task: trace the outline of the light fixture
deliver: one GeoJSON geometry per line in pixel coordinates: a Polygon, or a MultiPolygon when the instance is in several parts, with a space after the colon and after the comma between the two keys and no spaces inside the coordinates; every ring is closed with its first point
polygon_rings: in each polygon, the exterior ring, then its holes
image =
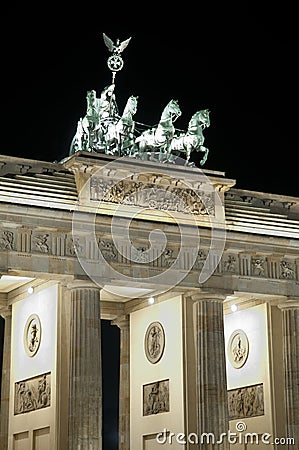
{"type": "Polygon", "coordinates": [[[152,303],[153,305],[155,301],[154,297],[149,297],[148,299],[148,303],[152,305],[152,303]]]}
{"type": "Polygon", "coordinates": [[[231,307],[230,306],[232,312],[236,312],[238,309],[237,305],[236,304],[232,304],[231,307]]]}
{"type": "Polygon", "coordinates": [[[34,292],[34,289],[31,285],[30,287],[28,287],[27,291],[30,295],[31,294],[34,292]]]}

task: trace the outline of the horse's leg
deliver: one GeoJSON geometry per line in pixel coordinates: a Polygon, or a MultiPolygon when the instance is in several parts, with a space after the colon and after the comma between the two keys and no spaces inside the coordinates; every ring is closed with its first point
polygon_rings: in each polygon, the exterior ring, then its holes
{"type": "Polygon", "coordinates": [[[209,149],[203,146],[201,146],[200,149],[201,151],[205,152],[205,153],[201,161],[200,160],[200,165],[204,165],[207,159],[209,151],[209,149]]]}
{"type": "Polygon", "coordinates": [[[186,166],[188,165],[191,153],[191,148],[188,146],[186,149],[186,157],[185,166],[186,166]]]}
{"type": "Polygon", "coordinates": [[[146,153],[147,146],[146,142],[142,141],[140,141],[139,146],[139,158],[142,160],[146,160],[147,158],[147,151],[146,153]]]}
{"type": "Polygon", "coordinates": [[[163,162],[165,158],[165,153],[167,156],[168,152],[166,148],[166,152],[164,147],[163,145],[161,146],[160,147],[158,158],[159,162],[163,162]]]}

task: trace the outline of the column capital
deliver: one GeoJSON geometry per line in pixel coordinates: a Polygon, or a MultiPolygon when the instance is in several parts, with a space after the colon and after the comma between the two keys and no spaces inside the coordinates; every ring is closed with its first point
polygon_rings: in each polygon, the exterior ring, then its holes
{"type": "Polygon", "coordinates": [[[195,291],[191,291],[184,294],[184,298],[189,299],[196,303],[199,302],[205,302],[203,301],[222,303],[224,302],[229,292],[225,290],[193,290],[195,291]]]}
{"type": "Polygon", "coordinates": [[[130,323],[130,318],[129,314],[126,314],[119,316],[114,319],[111,323],[112,325],[116,325],[117,326],[121,329],[128,328],[130,323]]]}
{"type": "Polygon", "coordinates": [[[299,309],[299,299],[289,299],[284,302],[277,305],[279,309],[283,310],[292,309],[299,309]]]}
{"type": "Polygon", "coordinates": [[[5,320],[10,317],[11,317],[12,313],[12,306],[10,305],[6,305],[8,306],[0,306],[0,316],[2,316],[5,320]]]}
{"type": "Polygon", "coordinates": [[[66,284],[66,287],[71,290],[78,289],[82,289],[86,288],[93,289],[102,290],[102,287],[101,287],[92,281],[90,280],[84,280],[74,279],[66,284]]]}

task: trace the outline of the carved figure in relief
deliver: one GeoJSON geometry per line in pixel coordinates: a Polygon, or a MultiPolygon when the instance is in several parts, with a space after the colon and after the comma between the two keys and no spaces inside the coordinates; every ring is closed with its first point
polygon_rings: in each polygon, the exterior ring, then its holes
{"type": "Polygon", "coordinates": [[[194,265],[194,269],[199,269],[200,271],[203,267],[206,261],[207,257],[207,253],[205,251],[201,250],[199,250],[194,265]]]}
{"type": "Polygon", "coordinates": [[[159,381],[143,386],[143,415],[146,416],[160,413],[169,411],[169,380],[162,380],[164,381],[159,381]]]}
{"type": "Polygon", "coordinates": [[[238,335],[237,338],[237,342],[236,346],[232,349],[232,352],[234,357],[234,361],[238,363],[239,362],[243,359],[246,353],[246,348],[242,346],[242,341],[240,335],[238,335]]]}
{"type": "Polygon", "coordinates": [[[35,349],[38,344],[39,341],[38,336],[38,331],[37,324],[34,322],[32,322],[30,329],[30,335],[28,345],[30,352],[34,352],[35,349]]]}
{"type": "Polygon", "coordinates": [[[247,336],[243,330],[239,329],[234,331],[231,335],[229,339],[228,346],[228,356],[231,363],[234,368],[238,369],[242,367],[246,362],[248,356],[249,350],[249,344],[247,336]]]}
{"type": "Polygon", "coordinates": [[[235,272],[236,270],[236,260],[235,256],[231,255],[228,255],[227,259],[224,261],[223,265],[224,271],[229,272],[235,272]]]}
{"type": "Polygon", "coordinates": [[[237,390],[235,398],[235,410],[237,415],[242,417],[244,415],[243,402],[243,393],[242,389],[238,389],[240,390],[237,390]]]}
{"type": "Polygon", "coordinates": [[[18,398],[18,405],[19,411],[20,413],[25,412],[31,411],[35,409],[36,409],[36,399],[35,399],[31,389],[29,387],[26,382],[22,382],[19,384],[19,388],[17,392],[18,398]]]}
{"type": "Polygon", "coordinates": [[[244,415],[247,417],[249,417],[253,415],[254,409],[253,411],[255,396],[255,392],[253,387],[249,387],[244,393],[244,415]]]}
{"type": "Polygon", "coordinates": [[[135,247],[135,246],[132,241],[131,244],[131,260],[136,263],[148,263],[149,259],[148,248],[143,246],[135,247]]]}
{"type": "Polygon", "coordinates": [[[18,403],[17,407],[20,412],[22,412],[25,410],[26,406],[26,386],[24,382],[20,382],[18,388],[17,392],[18,398],[18,403]]]}
{"type": "Polygon", "coordinates": [[[262,276],[265,274],[265,267],[264,269],[265,259],[263,258],[256,258],[252,260],[253,271],[253,275],[262,276]]]}
{"type": "Polygon", "coordinates": [[[38,389],[38,397],[37,401],[39,406],[46,406],[49,402],[50,391],[50,387],[47,381],[47,378],[45,373],[42,378],[39,380],[38,389]]]}
{"type": "Polygon", "coordinates": [[[9,231],[3,231],[1,236],[0,237],[0,250],[13,250],[13,246],[14,238],[13,232],[9,231]]]}
{"type": "Polygon", "coordinates": [[[49,247],[48,242],[49,234],[45,234],[43,235],[39,235],[35,237],[35,244],[38,249],[42,252],[44,253],[48,253],[49,251],[49,247]]]}
{"type": "Polygon", "coordinates": [[[159,382],[156,383],[155,382],[149,394],[149,400],[150,412],[153,413],[158,412],[159,410],[159,382]]]}
{"type": "Polygon", "coordinates": [[[153,326],[151,329],[149,336],[149,348],[148,346],[149,353],[152,358],[157,358],[155,357],[159,354],[161,346],[160,343],[161,334],[160,330],[157,326],[153,326]]]}
{"type": "Polygon", "coordinates": [[[281,273],[281,277],[284,278],[290,279],[294,279],[295,275],[295,271],[294,270],[287,261],[281,261],[280,263],[281,273]]]}
{"type": "Polygon", "coordinates": [[[41,323],[39,318],[37,314],[32,314],[27,320],[25,325],[24,330],[23,340],[26,353],[29,357],[33,357],[37,352],[39,348],[41,340],[41,334],[42,330],[41,323]]]}
{"type": "Polygon", "coordinates": [[[254,417],[259,416],[264,414],[263,384],[258,385],[243,387],[228,391],[228,404],[229,416],[230,420],[235,419],[240,419],[248,417],[254,417]]]}
{"type": "Polygon", "coordinates": [[[173,249],[166,248],[162,254],[164,261],[163,261],[165,266],[167,267],[171,267],[175,262],[177,258],[174,255],[173,249]]]}
{"type": "Polygon", "coordinates": [[[74,256],[79,253],[80,254],[82,254],[84,250],[83,244],[82,246],[78,237],[73,238],[71,237],[67,242],[67,250],[71,256],[74,256]]]}
{"type": "Polygon", "coordinates": [[[99,248],[105,260],[110,261],[116,260],[117,258],[117,253],[116,253],[114,244],[111,242],[105,241],[100,239],[99,242],[99,248]]]}

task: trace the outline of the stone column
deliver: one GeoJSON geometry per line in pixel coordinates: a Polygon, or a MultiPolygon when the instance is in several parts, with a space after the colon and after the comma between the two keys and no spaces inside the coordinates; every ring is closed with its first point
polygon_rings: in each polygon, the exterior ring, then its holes
{"type": "Polygon", "coordinates": [[[286,429],[286,433],[287,437],[295,439],[295,446],[299,446],[299,301],[288,301],[278,306],[282,310],[283,324],[283,346],[285,385],[285,395],[286,429]]]}
{"type": "Polygon", "coordinates": [[[130,450],[130,319],[128,314],[115,319],[112,323],[120,328],[120,356],[119,401],[119,450],[130,450]]]}
{"type": "Polygon", "coordinates": [[[10,385],[11,350],[11,305],[0,310],[0,315],[5,319],[4,334],[3,358],[2,371],[1,399],[0,422],[0,450],[8,450],[8,438],[9,416],[9,407],[10,385]]]}
{"type": "MultiPolygon", "coordinates": [[[[195,304],[195,327],[197,362],[197,384],[198,406],[198,434],[208,433],[212,433],[215,438],[215,442],[220,439],[222,433],[227,433],[229,429],[226,368],[223,313],[223,303],[225,296],[209,294],[196,294],[191,296],[195,304]]],[[[204,443],[200,448],[215,449],[229,449],[226,437],[223,442],[215,445],[204,443]]]]}
{"type": "Polygon", "coordinates": [[[69,442],[68,446],[69,450],[102,450],[102,383],[101,360],[101,333],[100,310],[100,289],[92,285],[78,286],[71,286],[71,305],[70,318],[71,322],[70,339],[69,389],[69,431],[68,429],[69,442]]]}

